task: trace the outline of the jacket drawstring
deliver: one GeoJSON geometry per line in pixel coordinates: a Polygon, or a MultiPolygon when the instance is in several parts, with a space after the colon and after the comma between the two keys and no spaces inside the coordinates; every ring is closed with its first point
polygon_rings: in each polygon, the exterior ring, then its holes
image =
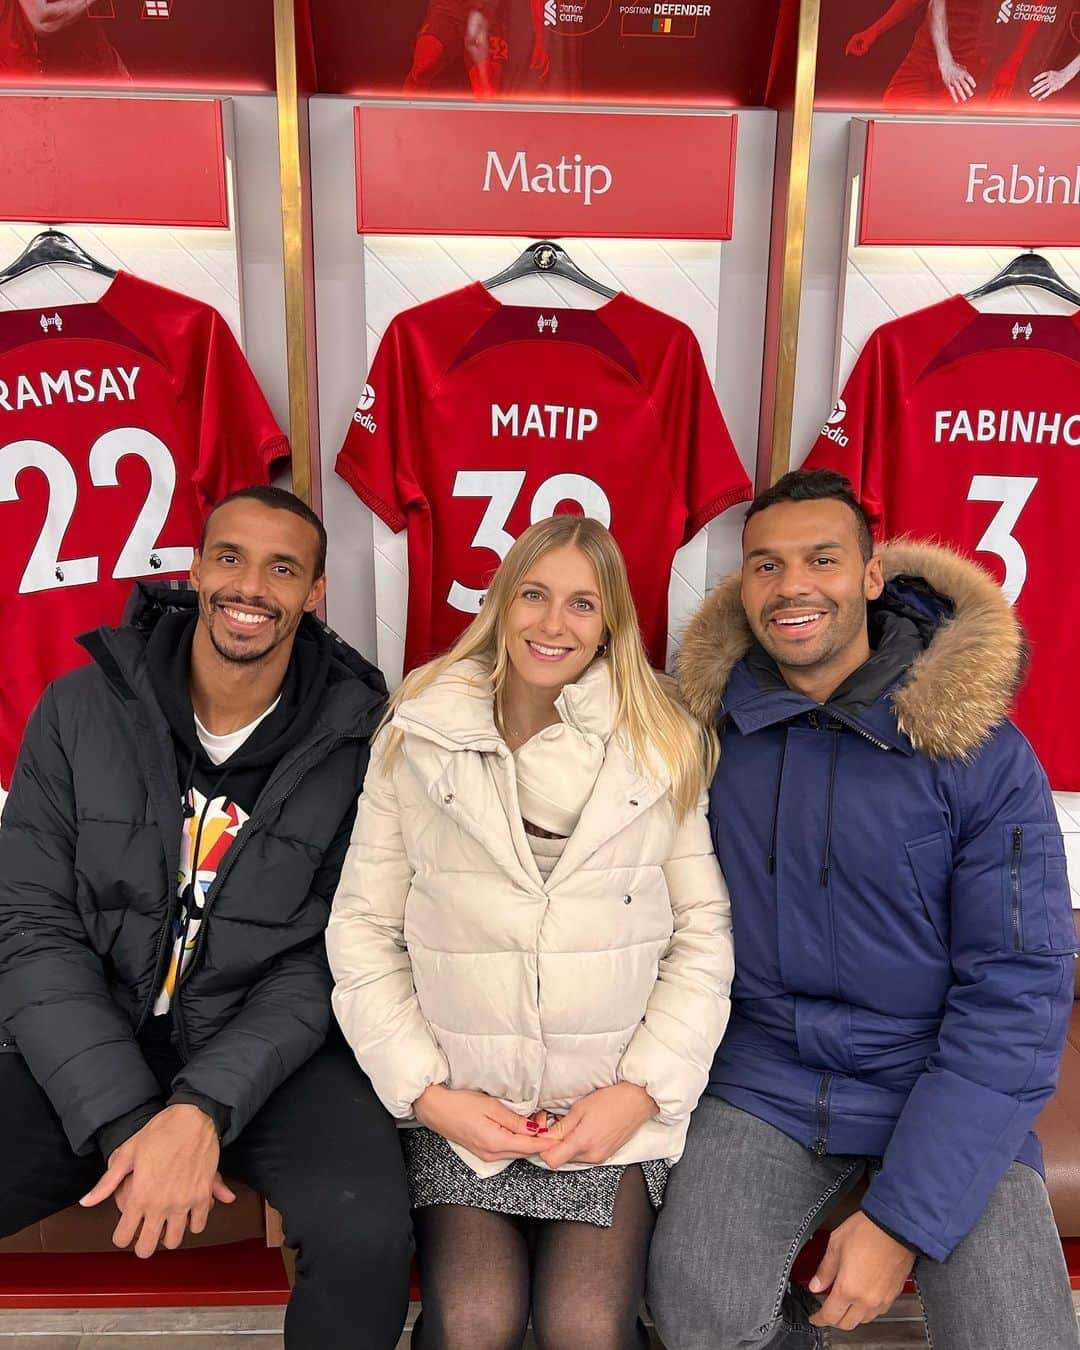
{"type": "Polygon", "coordinates": [[[834,797],[837,769],[838,751],[840,736],[840,730],[835,727],[832,731],[833,739],[827,805],[826,837],[820,879],[822,888],[828,886],[830,873],[831,841],[833,826],[833,819],[834,797]]]}
{"type": "Polygon", "coordinates": [[[767,863],[767,870],[769,875],[773,875],[776,870],[776,853],[778,833],[778,818],[788,741],[785,733],[775,791],[774,806],[769,853],[767,863]]]}
{"type": "Polygon", "coordinates": [[[192,796],[193,781],[196,768],[196,755],[193,751],[190,756],[188,769],[182,793],[183,809],[183,819],[190,819],[194,817],[195,811],[192,796]]]}

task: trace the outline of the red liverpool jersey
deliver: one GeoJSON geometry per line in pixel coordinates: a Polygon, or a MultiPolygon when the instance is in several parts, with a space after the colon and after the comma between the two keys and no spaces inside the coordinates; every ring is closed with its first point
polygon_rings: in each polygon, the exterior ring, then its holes
{"type": "Polygon", "coordinates": [[[88,659],[74,637],[99,625],[118,623],[136,577],[171,578],[186,576],[208,507],[234,488],[268,481],[269,466],[288,446],[226,322],[209,306],[120,272],[100,302],[0,313],[0,613],[6,648],[4,676],[0,684],[0,781],[8,785],[26,719],[47,682],[88,659]]]}
{"type": "Polygon", "coordinates": [[[645,644],[656,667],[664,664],[667,635],[667,598],[673,554],[720,511],[749,497],[751,490],[724,423],[695,338],[686,325],[621,293],[595,312],[503,305],[478,283],[397,315],[383,338],[337,462],[337,471],[394,532],[408,527],[409,599],[405,656],[406,671],[449,648],[479,610],[485,587],[513,541],[529,524],[567,509],[589,515],[608,525],[623,549],[645,644]]]}
{"type": "Polygon", "coordinates": [[[1026,628],[1032,649],[1031,670],[1015,707],[1016,719],[1031,741],[1056,789],[1080,791],[1080,716],[1075,697],[1075,676],[1080,664],[1080,637],[1065,617],[1080,589],[1071,553],[1071,533],[1080,486],[1080,316],[982,314],[960,296],[881,326],[868,342],[805,467],[833,467],[849,476],[884,538],[904,534],[937,538],[958,547],[995,573],[1026,628]]]}

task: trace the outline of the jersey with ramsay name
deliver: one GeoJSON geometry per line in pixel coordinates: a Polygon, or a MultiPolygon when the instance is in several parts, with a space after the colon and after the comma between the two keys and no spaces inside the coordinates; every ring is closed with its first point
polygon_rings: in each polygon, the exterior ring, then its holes
{"type": "Polygon", "coordinates": [[[908,533],[951,543],[983,565],[998,579],[1026,629],[1031,649],[1030,671],[1014,707],[1015,720],[1031,741],[1055,789],[1080,791],[1080,705],[1075,694],[1075,674],[1080,665],[1080,631],[1062,618],[1080,603],[1080,583],[1071,552],[1071,535],[1080,482],[1080,314],[1051,316],[982,313],[958,296],[884,325],[869,339],[805,467],[832,467],[848,475],[877,524],[881,538],[908,533]]]}
{"type": "Polygon", "coordinates": [[[6,638],[5,674],[0,686],[0,781],[8,785],[27,717],[48,682],[88,659],[75,637],[100,625],[119,623],[136,578],[175,579],[187,575],[206,513],[216,500],[238,487],[267,483],[271,464],[289,448],[229,327],[213,308],[120,271],[98,302],[0,312],[0,626],[6,638]]]}
{"type": "Polygon", "coordinates": [[[565,511],[591,516],[608,525],[624,552],[644,642],[654,665],[663,668],[667,641],[667,602],[673,554],[718,513],[750,496],[750,484],[732,444],[696,341],[687,325],[621,293],[595,311],[503,305],[477,283],[397,315],[383,337],[337,462],[337,472],[393,531],[408,528],[409,592],[405,658],[406,671],[448,649],[478,612],[492,575],[516,537],[533,522],[565,511]]]}

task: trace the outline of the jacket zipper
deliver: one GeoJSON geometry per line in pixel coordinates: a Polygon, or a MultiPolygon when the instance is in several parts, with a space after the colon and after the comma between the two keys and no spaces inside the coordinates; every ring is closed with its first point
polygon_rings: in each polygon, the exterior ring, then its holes
{"type": "MultiPolygon", "coordinates": [[[[191,854],[193,873],[188,885],[189,894],[183,926],[179,939],[179,953],[177,959],[177,980],[169,1010],[173,1013],[181,1048],[186,1058],[187,1054],[186,1032],[179,1003],[179,986],[185,972],[184,953],[196,903],[198,863],[205,820],[211,804],[209,799],[204,804],[196,832],[191,854]]],[[[205,905],[202,912],[205,920],[205,905]]]]}
{"type": "MultiPolygon", "coordinates": [[[[828,714],[833,717],[845,727],[879,749],[886,751],[893,749],[891,745],[875,737],[856,723],[830,709],[828,714]]],[[[824,728],[820,713],[814,710],[807,714],[808,723],[813,730],[820,730],[824,728]]]]}
{"type": "Polygon", "coordinates": [[[170,897],[166,915],[160,934],[155,959],[153,976],[149,992],[145,1000],[135,1027],[136,1036],[142,1030],[155,1000],[161,989],[164,974],[163,963],[172,926],[174,908],[179,901],[174,883],[169,892],[170,897]]]}
{"type": "Polygon", "coordinates": [[[1018,951],[1023,949],[1020,902],[1020,872],[1023,844],[1023,826],[1015,825],[1012,832],[1012,847],[1010,869],[1011,897],[1011,913],[1014,947],[1018,951]]]}
{"type": "Polygon", "coordinates": [[[813,1153],[820,1157],[826,1155],[829,1125],[829,1098],[832,1074],[827,1072],[821,1076],[819,1082],[816,1106],[817,1137],[812,1146],[813,1153]]]}

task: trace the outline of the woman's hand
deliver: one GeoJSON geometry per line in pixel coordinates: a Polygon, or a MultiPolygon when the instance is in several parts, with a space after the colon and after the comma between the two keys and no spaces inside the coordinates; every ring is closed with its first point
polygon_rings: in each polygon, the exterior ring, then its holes
{"type": "Polygon", "coordinates": [[[602,1164],[615,1154],[643,1124],[658,1115],[658,1107],[650,1095],[640,1086],[625,1082],[597,1090],[578,1101],[567,1114],[551,1126],[543,1143],[543,1160],[550,1168],[558,1168],[570,1162],[602,1164]]]}
{"type": "Polygon", "coordinates": [[[496,1099],[476,1091],[450,1089],[444,1085],[430,1085],[414,1103],[414,1114],[419,1122],[487,1162],[510,1160],[538,1153],[551,1145],[548,1136],[540,1137],[538,1127],[509,1109],[496,1099]]]}

